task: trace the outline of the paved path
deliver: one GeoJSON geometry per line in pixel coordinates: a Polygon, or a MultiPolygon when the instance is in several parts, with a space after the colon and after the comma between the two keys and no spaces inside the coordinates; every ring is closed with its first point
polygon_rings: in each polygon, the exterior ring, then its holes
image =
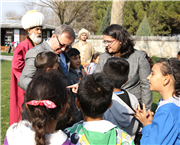
{"type": "Polygon", "coordinates": [[[12,60],[13,56],[0,55],[0,60],[12,60]]]}

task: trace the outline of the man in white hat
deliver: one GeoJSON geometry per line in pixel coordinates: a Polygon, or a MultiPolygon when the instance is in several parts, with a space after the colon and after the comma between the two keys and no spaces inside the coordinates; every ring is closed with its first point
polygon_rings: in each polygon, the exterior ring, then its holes
{"type": "Polygon", "coordinates": [[[10,125],[19,121],[20,119],[21,121],[21,106],[24,100],[24,92],[17,84],[21,75],[23,69],[25,65],[25,55],[28,50],[37,45],[42,41],[42,37],[41,33],[42,27],[43,27],[45,22],[44,15],[41,13],[35,10],[31,10],[33,11],[28,11],[22,18],[21,22],[24,29],[27,30],[28,34],[27,38],[25,40],[18,44],[15,50],[12,61],[11,66],[11,79],[10,98],[10,125]]]}
{"type": "Polygon", "coordinates": [[[80,41],[72,46],[72,47],[77,49],[80,51],[81,59],[81,63],[85,66],[83,67],[87,67],[90,63],[92,56],[95,52],[95,50],[92,44],[86,41],[90,34],[89,31],[83,28],[79,31],[78,36],[79,40],[80,41]]]}

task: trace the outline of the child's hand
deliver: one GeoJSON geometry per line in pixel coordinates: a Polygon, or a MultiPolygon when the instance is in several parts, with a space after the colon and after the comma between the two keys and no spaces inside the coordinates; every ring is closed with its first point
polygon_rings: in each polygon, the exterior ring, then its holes
{"type": "Polygon", "coordinates": [[[83,69],[82,68],[81,72],[83,76],[83,77],[87,76],[87,72],[83,69]]]}
{"type": "Polygon", "coordinates": [[[152,112],[151,113],[150,108],[147,113],[148,114],[147,117],[149,120],[150,122],[150,119],[152,123],[152,121],[154,116],[154,112],[152,112]]]}
{"type": "Polygon", "coordinates": [[[143,110],[141,108],[139,104],[138,103],[137,108],[136,110],[133,106],[133,108],[136,113],[139,112],[143,112],[143,110]],[[138,109],[138,110],[137,111],[137,109],[138,109]]]}
{"type": "Polygon", "coordinates": [[[87,62],[82,66],[85,67],[89,66],[89,63],[87,62]]]}
{"type": "Polygon", "coordinates": [[[143,105],[143,110],[141,110],[139,105],[138,104],[138,109],[137,111],[134,107],[134,109],[136,113],[134,116],[145,126],[149,124],[152,124],[152,120],[153,120],[154,113],[149,110],[148,111],[147,113],[146,110],[144,103],[143,105]]]}
{"type": "Polygon", "coordinates": [[[75,85],[67,86],[67,88],[72,88],[72,92],[75,93],[77,93],[79,85],[80,84],[73,84],[75,85]]]}

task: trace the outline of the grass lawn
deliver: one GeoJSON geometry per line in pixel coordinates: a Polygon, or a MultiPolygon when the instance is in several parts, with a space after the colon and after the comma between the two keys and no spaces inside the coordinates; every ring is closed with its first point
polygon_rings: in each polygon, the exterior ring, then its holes
{"type": "Polygon", "coordinates": [[[13,56],[14,53],[1,52],[1,55],[13,56]]]}
{"type": "Polygon", "coordinates": [[[9,108],[10,102],[9,104],[10,100],[10,81],[11,65],[11,61],[5,60],[1,60],[1,144],[3,144],[4,139],[7,129],[9,126],[9,108]]]}
{"type": "MultiPolygon", "coordinates": [[[[1,144],[3,144],[4,138],[7,130],[9,126],[9,113],[10,97],[10,79],[11,65],[11,61],[5,60],[1,60],[1,144]]],[[[153,113],[156,110],[158,102],[161,97],[158,92],[153,92],[153,103],[152,107],[153,113]]]]}

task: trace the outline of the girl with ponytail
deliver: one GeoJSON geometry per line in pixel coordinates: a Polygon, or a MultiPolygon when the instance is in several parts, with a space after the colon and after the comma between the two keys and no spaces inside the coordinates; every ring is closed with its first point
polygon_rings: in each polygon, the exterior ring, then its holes
{"type": "Polygon", "coordinates": [[[67,135],[60,130],[55,131],[56,126],[58,121],[65,112],[68,102],[69,96],[68,98],[66,87],[59,74],[60,73],[55,70],[47,72],[38,72],[34,77],[28,87],[26,91],[25,96],[24,103],[26,107],[24,108],[23,112],[28,114],[28,120],[23,120],[10,126],[8,130],[5,138],[4,145],[16,145],[14,144],[23,145],[57,145],[55,144],[62,145],[70,144],[67,138],[67,135]]]}
{"type": "Polygon", "coordinates": [[[149,81],[150,86],[150,90],[153,91],[159,92],[162,97],[159,102],[158,107],[155,114],[149,110],[146,112],[145,108],[145,104],[142,111],[139,106],[138,110],[134,109],[136,112],[135,117],[145,126],[142,130],[142,137],[140,141],[141,145],[148,145],[152,144],[161,145],[168,145],[166,144],[173,145],[179,145],[180,143],[180,61],[176,58],[172,58],[167,60],[162,58],[156,62],[152,68],[151,73],[147,78],[149,81]]]}

